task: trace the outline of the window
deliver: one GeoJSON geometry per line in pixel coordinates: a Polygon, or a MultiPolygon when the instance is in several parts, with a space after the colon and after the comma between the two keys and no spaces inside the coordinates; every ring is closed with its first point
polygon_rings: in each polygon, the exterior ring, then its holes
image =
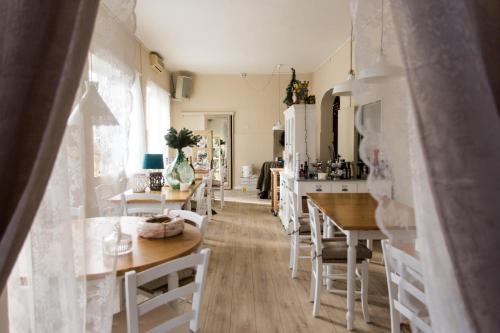
{"type": "Polygon", "coordinates": [[[170,96],[165,90],[153,82],[148,80],[146,88],[146,106],[147,128],[147,149],[149,153],[166,153],[166,145],[164,137],[170,127],[170,96]]]}

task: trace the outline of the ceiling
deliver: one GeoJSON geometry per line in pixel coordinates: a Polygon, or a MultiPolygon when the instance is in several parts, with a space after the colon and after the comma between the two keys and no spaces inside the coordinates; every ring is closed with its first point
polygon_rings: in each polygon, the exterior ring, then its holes
{"type": "Polygon", "coordinates": [[[137,22],[137,35],[147,48],[159,52],[164,58],[166,66],[171,71],[186,71],[209,74],[240,73],[271,73],[278,63],[292,65],[298,72],[305,73],[313,71],[349,38],[349,0],[315,0],[311,1],[297,0],[138,0],[136,8],[137,22]]]}

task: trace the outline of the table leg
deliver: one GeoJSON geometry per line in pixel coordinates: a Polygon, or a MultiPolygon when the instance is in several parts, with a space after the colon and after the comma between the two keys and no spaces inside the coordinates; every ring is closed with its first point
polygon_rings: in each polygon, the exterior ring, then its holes
{"type": "Polygon", "coordinates": [[[355,281],[356,259],[356,253],[358,241],[358,237],[357,233],[348,230],[347,235],[348,250],[347,257],[347,315],[346,313],[347,328],[349,331],[353,330],[354,309],[355,293],[355,281]]]}

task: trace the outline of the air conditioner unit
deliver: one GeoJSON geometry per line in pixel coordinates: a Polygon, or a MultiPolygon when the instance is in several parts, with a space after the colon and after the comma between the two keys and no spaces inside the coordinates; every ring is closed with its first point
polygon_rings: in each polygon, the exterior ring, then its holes
{"type": "Polygon", "coordinates": [[[175,97],[176,99],[180,99],[189,98],[190,95],[192,90],[192,79],[191,77],[183,76],[178,76],[177,78],[175,90],[175,97]]]}
{"type": "Polygon", "coordinates": [[[164,62],[163,64],[163,59],[158,53],[154,52],[150,52],[149,56],[150,64],[153,70],[159,73],[162,73],[165,69],[164,62]]]}

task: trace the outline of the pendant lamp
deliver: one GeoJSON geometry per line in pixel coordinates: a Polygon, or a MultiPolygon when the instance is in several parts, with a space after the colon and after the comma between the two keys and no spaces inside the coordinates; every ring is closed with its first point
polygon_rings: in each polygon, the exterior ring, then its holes
{"type": "Polygon", "coordinates": [[[355,73],[352,64],[352,60],[353,56],[352,52],[353,44],[353,31],[352,20],[351,22],[351,26],[350,47],[350,69],[348,75],[347,80],[340,83],[336,84],[333,88],[332,94],[335,96],[352,96],[353,84],[355,81],[355,73]]]}
{"type": "Polygon", "coordinates": [[[384,20],[384,0],[382,0],[381,9],[381,29],[380,48],[380,52],[378,57],[373,65],[360,71],[358,79],[362,80],[368,83],[376,83],[388,78],[392,77],[403,76],[403,69],[399,66],[394,65],[389,63],[386,59],[383,50],[383,42],[384,20]]]}
{"type": "Polygon", "coordinates": [[[280,81],[280,72],[281,64],[279,64],[277,65],[278,73],[278,118],[277,122],[273,125],[272,129],[273,131],[280,130],[284,130],[284,126],[281,124],[280,119],[281,104],[280,99],[281,99],[280,94],[280,88],[281,90],[280,81]]]}
{"type": "MultiPolygon", "coordinates": [[[[79,106],[80,112],[84,112],[86,116],[90,119],[92,125],[101,126],[117,126],[119,123],[111,111],[106,103],[102,98],[98,91],[98,82],[90,81],[85,82],[86,90],[80,101],[79,106]]],[[[69,125],[75,123],[78,115],[75,111],[70,117],[68,121],[69,125]]]]}

